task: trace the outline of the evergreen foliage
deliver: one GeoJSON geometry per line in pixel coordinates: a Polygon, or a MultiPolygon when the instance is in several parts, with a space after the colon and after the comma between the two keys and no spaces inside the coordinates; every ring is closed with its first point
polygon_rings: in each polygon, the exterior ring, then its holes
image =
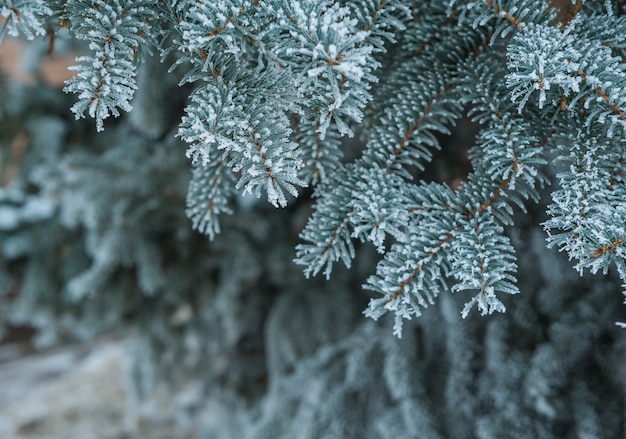
{"type": "Polygon", "coordinates": [[[88,339],[125,323],[139,329],[134,381],[138,394],[146,394],[163,373],[173,382],[205,373],[203,385],[219,387],[230,402],[220,403],[238,422],[208,424],[206,437],[430,437],[619,437],[624,427],[623,336],[616,327],[620,298],[613,270],[626,285],[626,181],[623,176],[626,141],[626,15],[622,1],[518,0],[267,0],[171,1],[131,0],[0,0],[0,38],[21,34],[32,41],[30,60],[56,50],[81,49],[63,96],[38,85],[12,83],[0,89],[0,292],[2,320],[37,327],[42,345],[70,336],[88,339]],[[454,170],[454,135],[470,125],[476,134],[455,144],[468,154],[464,171],[454,170]],[[528,226],[532,220],[545,229],[548,245],[566,253],[575,272],[553,254],[538,251],[546,243],[528,226]],[[396,340],[388,338],[388,325],[361,321],[356,308],[375,320],[391,313],[396,340]],[[578,291],[576,276],[586,271],[607,277],[589,277],[578,291]],[[78,119],[89,117],[93,122],[67,120],[66,108],[78,119]],[[586,374],[598,375],[598,388],[584,379],[586,374]],[[507,310],[511,316],[473,317],[507,310]],[[599,400],[598,390],[610,392],[611,401],[599,400]],[[360,282],[366,293],[351,290],[360,282]]]}

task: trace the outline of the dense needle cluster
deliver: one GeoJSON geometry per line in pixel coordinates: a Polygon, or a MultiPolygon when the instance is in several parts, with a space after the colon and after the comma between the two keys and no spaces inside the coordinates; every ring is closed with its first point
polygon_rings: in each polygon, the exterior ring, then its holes
{"type": "Polygon", "coordinates": [[[182,76],[181,84],[194,84],[177,135],[186,142],[193,169],[185,210],[195,228],[214,238],[240,192],[266,197],[273,206],[282,207],[310,186],[316,199],[313,213],[301,233],[295,260],[309,275],[330,274],[335,261],[349,265],[355,254],[354,241],[374,243],[382,258],[364,287],[376,293],[365,313],[375,319],[391,310],[397,317],[396,333],[400,335],[402,320],[417,316],[445,289],[473,294],[462,312],[465,317],[474,305],[483,314],[505,310],[499,295],[517,293],[515,251],[503,230],[514,222],[514,210],[539,197],[548,163],[566,163],[555,168],[560,187],[554,191],[545,226],[549,245],[567,251],[579,270],[605,271],[613,264],[624,277],[625,210],[622,168],[626,122],[626,81],[623,69],[626,21],[610,2],[600,6],[593,2],[580,9],[563,2],[546,3],[540,0],[419,2],[360,0],[346,2],[285,0],[277,1],[158,2],[116,1],[2,2],[3,30],[15,35],[19,28],[30,38],[54,28],[53,17],[77,39],[89,41],[90,54],[77,58],[76,74],[64,89],[79,96],[71,110],[80,118],[87,112],[102,131],[105,119],[131,109],[137,67],[144,51],[158,51],[182,76]],[[472,172],[452,191],[447,182],[424,182],[419,175],[440,147],[438,134],[447,134],[466,115],[481,126],[470,153],[472,172]],[[364,146],[343,160],[345,139],[356,136],[364,146]],[[577,12],[563,18],[565,9],[577,12]]]}

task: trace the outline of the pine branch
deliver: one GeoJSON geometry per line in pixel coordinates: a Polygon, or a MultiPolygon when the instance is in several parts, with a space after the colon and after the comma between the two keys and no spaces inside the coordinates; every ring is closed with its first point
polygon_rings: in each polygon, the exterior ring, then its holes
{"type": "Polygon", "coordinates": [[[292,115],[293,124],[294,138],[302,152],[303,168],[303,180],[314,185],[327,180],[341,165],[340,161],[343,155],[340,148],[341,138],[336,128],[331,125],[322,141],[319,122],[309,118],[303,118],[297,114],[292,115]]]}
{"type": "Polygon", "coordinates": [[[193,228],[207,235],[212,239],[221,231],[219,216],[224,213],[228,214],[233,213],[229,203],[234,194],[235,179],[230,170],[226,168],[224,161],[217,158],[204,165],[194,168],[187,195],[187,207],[186,212],[192,223],[193,228]]]}
{"type": "Polygon", "coordinates": [[[142,45],[148,44],[152,41],[150,21],[154,16],[153,3],[148,1],[137,2],[125,0],[116,0],[111,3],[101,0],[75,0],[68,2],[67,8],[71,28],[78,39],[89,41],[89,49],[95,53],[90,56],[81,56],[76,59],[80,64],[69,69],[77,71],[77,75],[68,81],[64,91],[78,94],[78,100],[71,108],[77,119],[83,117],[86,110],[95,121],[98,132],[104,129],[103,121],[112,115],[116,117],[120,115],[118,108],[129,112],[132,108],[130,102],[137,87],[135,79],[137,59],[142,45]]]}
{"type": "Polygon", "coordinates": [[[570,257],[578,261],[575,268],[582,273],[583,269],[588,268],[593,272],[600,270],[606,271],[611,263],[623,264],[624,253],[621,246],[624,234],[621,218],[626,207],[622,198],[625,192],[623,180],[619,176],[623,167],[621,160],[624,154],[623,148],[617,149],[604,143],[604,139],[591,135],[585,128],[579,127],[579,135],[571,141],[571,146],[560,145],[560,150],[564,153],[561,159],[571,164],[569,169],[558,174],[561,189],[553,192],[553,203],[547,208],[551,218],[543,224],[549,236],[548,242],[549,246],[557,246],[566,251],[570,257]]]}
{"type": "Polygon", "coordinates": [[[30,40],[38,36],[46,35],[46,30],[44,24],[47,17],[52,15],[52,11],[48,6],[44,0],[2,0],[0,3],[0,16],[5,19],[0,21],[0,45],[6,32],[13,37],[18,36],[20,31],[30,40]]]}
{"type": "Polygon", "coordinates": [[[304,266],[305,276],[317,275],[323,268],[325,277],[329,278],[332,271],[332,264],[341,259],[348,268],[355,255],[354,245],[351,238],[350,217],[356,210],[350,201],[356,189],[355,173],[351,172],[351,167],[345,167],[337,170],[333,178],[317,187],[320,197],[316,204],[315,209],[305,228],[300,235],[301,239],[309,242],[296,245],[295,263],[304,266]]]}

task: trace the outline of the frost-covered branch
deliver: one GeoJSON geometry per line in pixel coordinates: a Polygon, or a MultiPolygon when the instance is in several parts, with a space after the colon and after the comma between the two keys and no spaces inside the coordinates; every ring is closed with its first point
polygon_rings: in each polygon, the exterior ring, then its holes
{"type": "Polygon", "coordinates": [[[78,66],[70,68],[78,73],[68,81],[65,91],[78,94],[78,101],[73,105],[72,110],[78,118],[84,117],[85,110],[95,120],[98,131],[104,130],[104,120],[112,115],[116,117],[120,115],[118,108],[129,112],[132,107],[130,103],[136,89],[136,66],[139,61],[142,47],[152,42],[152,28],[149,23],[154,17],[154,3],[149,1],[116,0],[112,2],[101,0],[76,0],[68,2],[67,8],[70,26],[78,39],[88,41],[93,55],[77,57],[78,66]]]}

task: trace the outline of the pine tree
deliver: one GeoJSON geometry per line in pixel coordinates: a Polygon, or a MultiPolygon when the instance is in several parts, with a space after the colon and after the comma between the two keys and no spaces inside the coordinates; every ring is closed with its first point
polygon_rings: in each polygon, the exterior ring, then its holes
{"type": "Polygon", "coordinates": [[[626,143],[626,18],[623,1],[561,0],[349,0],[222,0],[218,1],[62,0],[0,0],[0,39],[21,35],[31,41],[27,58],[33,70],[46,53],[81,51],[62,95],[38,80],[34,85],[5,80],[0,89],[0,280],[1,320],[37,327],[38,342],[44,345],[67,339],[89,339],[122,326],[136,329],[135,391],[143,396],[159,381],[197,384],[216,409],[230,414],[205,425],[206,437],[305,438],[621,437],[624,433],[625,378],[622,369],[626,337],[615,321],[624,320],[618,283],[626,284],[626,183],[623,172],[626,143]]]}

